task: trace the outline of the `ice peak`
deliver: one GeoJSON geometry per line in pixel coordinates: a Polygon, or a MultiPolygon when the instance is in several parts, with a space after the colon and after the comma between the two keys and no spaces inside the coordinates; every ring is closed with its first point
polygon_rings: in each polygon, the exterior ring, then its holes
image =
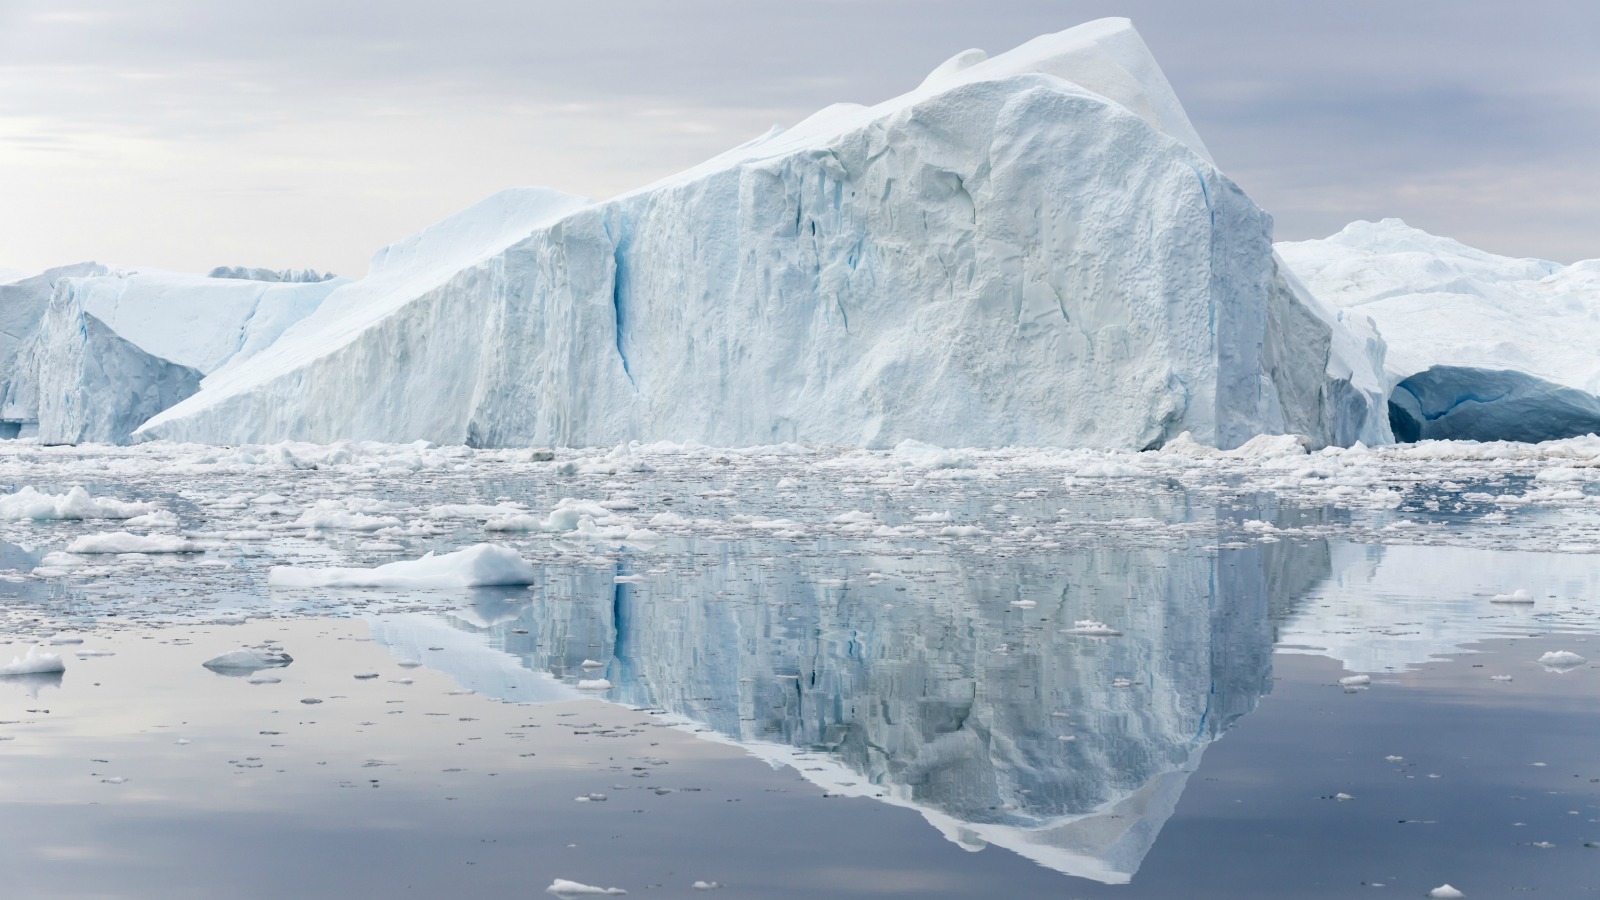
{"type": "Polygon", "coordinates": [[[985,59],[974,57],[983,51],[965,51],[938,67],[915,93],[928,89],[943,90],[961,83],[1026,74],[1046,74],[1069,81],[1115,102],[1137,114],[1156,129],[1184,143],[1210,163],[1212,159],[1155,58],[1129,19],[1113,17],[1094,20],[1060,32],[1039,36],[1010,51],[985,59]]]}
{"type": "Polygon", "coordinates": [[[974,48],[958,53],[934,69],[919,86],[919,89],[937,88],[955,75],[989,59],[988,53],[982,49],[974,48]]]}

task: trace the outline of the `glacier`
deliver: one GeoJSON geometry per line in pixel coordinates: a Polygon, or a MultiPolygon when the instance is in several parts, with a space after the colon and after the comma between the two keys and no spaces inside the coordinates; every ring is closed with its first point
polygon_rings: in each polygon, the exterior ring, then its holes
{"type": "Polygon", "coordinates": [[[204,374],[198,391],[145,421],[135,437],[226,444],[293,440],[421,440],[477,446],[600,446],[636,439],[747,445],[789,441],[877,448],[912,439],[945,446],[1037,445],[1132,449],[1158,447],[1180,434],[1225,449],[1263,433],[1301,432],[1315,445],[1388,442],[1381,340],[1361,323],[1349,324],[1298,285],[1272,251],[1270,218],[1215,166],[1155,60],[1127,19],[1105,19],[1047,36],[992,58],[975,49],[956,55],[911,92],[872,107],[838,104],[665,180],[601,203],[543,188],[512,189],[378,252],[365,279],[342,285],[262,352],[204,374]]]}
{"type": "Polygon", "coordinates": [[[1600,259],[1564,265],[1547,260],[1500,257],[1426,232],[1393,218],[1377,222],[1357,221],[1327,239],[1277,244],[1277,251],[1317,298],[1343,313],[1370,317],[1387,343],[1385,362],[1391,424],[1396,437],[1405,441],[1432,439],[1543,441],[1600,432],[1600,316],[1600,259]]]}
{"type": "Polygon", "coordinates": [[[34,427],[44,443],[125,442],[139,424],[197,391],[204,376],[246,359],[273,343],[291,325],[309,314],[346,280],[246,280],[236,275],[217,277],[149,271],[115,270],[92,262],[53,270],[14,285],[0,287],[0,314],[7,326],[0,347],[5,383],[0,419],[18,431],[34,427]]]}

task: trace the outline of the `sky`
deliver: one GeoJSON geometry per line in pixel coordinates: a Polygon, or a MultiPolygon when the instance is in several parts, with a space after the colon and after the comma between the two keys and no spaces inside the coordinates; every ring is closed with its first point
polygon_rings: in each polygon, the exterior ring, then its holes
{"type": "Polygon", "coordinates": [[[1278,240],[1324,237],[1353,219],[1393,217],[1493,252],[1568,262],[1600,256],[1600,4],[1589,0],[1332,0],[1323,3],[1171,0],[810,0],[800,3],[759,0],[337,0],[0,0],[0,267],[29,272],[82,260],[189,272],[225,265],[313,268],[359,277],[374,250],[508,186],[542,184],[601,199],[663,177],[835,101],[874,103],[911,89],[938,63],[971,46],[998,53],[1036,36],[1106,15],[1130,16],[1153,51],[1220,167],[1276,218],[1278,240]]]}

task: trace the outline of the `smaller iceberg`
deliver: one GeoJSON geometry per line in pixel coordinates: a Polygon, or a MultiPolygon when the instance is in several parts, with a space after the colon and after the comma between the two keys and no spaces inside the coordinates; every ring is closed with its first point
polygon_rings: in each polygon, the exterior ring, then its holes
{"type": "Polygon", "coordinates": [[[359,588],[449,588],[532,584],[537,579],[537,570],[512,549],[495,544],[479,544],[462,550],[442,555],[428,554],[421,559],[395,562],[373,568],[327,568],[273,567],[269,573],[269,585],[276,588],[344,587],[359,588]]]}

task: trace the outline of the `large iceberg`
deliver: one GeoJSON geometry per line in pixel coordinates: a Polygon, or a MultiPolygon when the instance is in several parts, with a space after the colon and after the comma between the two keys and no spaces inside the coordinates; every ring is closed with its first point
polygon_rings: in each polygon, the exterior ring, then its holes
{"type": "Polygon", "coordinates": [[[692,440],[728,446],[790,441],[883,448],[909,438],[948,446],[1045,445],[1140,449],[1159,445],[1185,431],[1212,445],[1231,448],[1260,433],[1303,432],[1317,444],[1388,440],[1376,337],[1352,333],[1284,274],[1271,250],[1271,220],[1215,167],[1157,64],[1127,20],[1105,19],[1036,40],[994,59],[970,50],[944,64],[913,92],[870,108],[841,103],[666,180],[600,204],[541,188],[511,190],[379,252],[366,279],[343,287],[259,355],[206,376],[198,393],[147,421],[137,436],[217,443],[354,439],[505,445],[606,445],[630,439],[692,440]]]}
{"type": "Polygon", "coordinates": [[[1328,239],[1279,244],[1277,250],[1317,297],[1346,313],[1373,319],[1388,345],[1386,360],[1390,416],[1397,439],[1449,439],[1545,441],[1600,431],[1600,275],[1600,259],[1565,265],[1544,260],[1501,257],[1408,226],[1397,218],[1379,222],[1356,221],[1328,239]]]}
{"type": "Polygon", "coordinates": [[[0,344],[6,362],[4,399],[0,404],[0,418],[17,426],[37,424],[39,440],[47,443],[124,442],[140,423],[197,391],[203,376],[258,353],[318,306],[343,281],[260,281],[159,272],[114,271],[93,263],[51,271],[15,285],[0,287],[0,313],[12,327],[0,344]]]}

